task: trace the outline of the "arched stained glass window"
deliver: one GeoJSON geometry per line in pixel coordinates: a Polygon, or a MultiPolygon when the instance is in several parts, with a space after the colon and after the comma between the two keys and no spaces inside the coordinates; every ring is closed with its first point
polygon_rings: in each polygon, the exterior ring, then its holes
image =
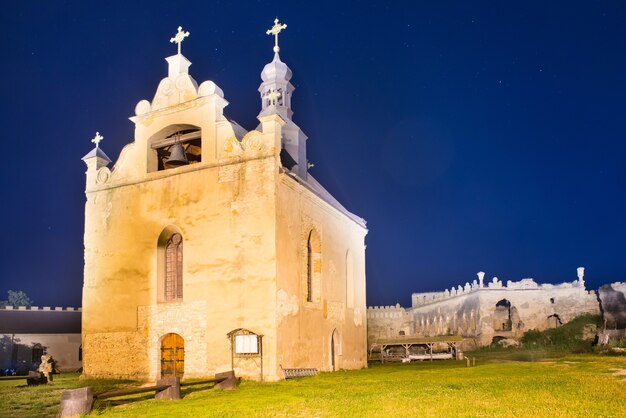
{"type": "Polygon", "coordinates": [[[165,249],[165,270],[165,280],[164,293],[166,301],[182,300],[183,294],[182,272],[183,266],[182,262],[183,258],[183,249],[182,236],[176,232],[168,239],[165,249]]]}

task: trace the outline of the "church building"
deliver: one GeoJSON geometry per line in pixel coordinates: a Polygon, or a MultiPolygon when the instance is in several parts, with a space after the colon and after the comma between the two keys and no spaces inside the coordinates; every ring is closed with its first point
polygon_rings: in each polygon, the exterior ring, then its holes
{"type": "Polygon", "coordinates": [[[108,377],[153,380],[166,376],[201,377],[233,369],[239,377],[261,380],[281,380],[281,368],[315,368],[326,371],[367,367],[367,343],[365,293],[365,221],[347,210],[308,173],[307,136],[293,120],[291,71],[279,56],[278,34],[287,27],[276,19],[267,34],[274,37],[274,57],[261,71],[259,126],[249,132],[223,114],[228,104],[221,89],[212,80],[198,84],[188,72],[191,62],[181,54],[181,44],[189,34],[180,28],[172,40],[179,52],[167,58],[168,74],[159,84],[152,100],[140,100],[131,119],[135,126],[134,140],[123,148],[114,166],[100,146],[103,137],[96,133],[94,149],[86,155],[85,254],[82,322],[83,372],[86,377],[108,377]]]}

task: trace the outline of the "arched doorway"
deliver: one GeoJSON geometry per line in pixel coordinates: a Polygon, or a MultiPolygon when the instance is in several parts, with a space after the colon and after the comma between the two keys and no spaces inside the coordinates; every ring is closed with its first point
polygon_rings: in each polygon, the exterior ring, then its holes
{"type": "Polygon", "coordinates": [[[511,302],[506,299],[502,299],[496,303],[495,311],[493,316],[494,330],[499,331],[512,331],[512,323],[511,306],[511,302]]]}
{"type": "Polygon", "coordinates": [[[161,364],[161,378],[171,377],[175,376],[182,377],[184,373],[184,340],[180,335],[173,333],[164,335],[161,341],[161,356],[160,360],[161,364]]]}
{"type": "Polygon", "coordinates": [[[332,371],[339,370],[339,357],[341,354],[341,341],[340,336],[337,330],[335,329],[332,334],[331,337],[330,350],[331,348],[331,363],[332,371]]]}

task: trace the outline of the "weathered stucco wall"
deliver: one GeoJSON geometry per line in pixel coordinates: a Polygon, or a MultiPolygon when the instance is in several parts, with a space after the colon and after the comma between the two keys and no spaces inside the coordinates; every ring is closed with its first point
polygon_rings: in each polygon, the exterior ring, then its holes
{"type": "Polygon", "coordinates": [[[277,218],[277,261],[279,306],[277,310],[278,338],[278,358],[283,367],[315,367],[321,370],[346,369],[366,367],[365,274],[364,246],[365,228],[325,202],[291,176],[284,174],[279,180],[277,218]],[[319,235],[321,246],[321,273],[318,282],[314,282],[313,301],[307,302],[307,242],[312,229],[319,235]]]}
{"type": "Polygon", "coordinates": [[[221,115],[223,100],[215,95],[134,119],[137,125],[135,142],[124,150],[112,172],[100,168],[107,176],[88,176],[85,238],[85,276],[83,296],[83,337],[85,341],[85,375],[90,376],[120,376],[154,380],[158,377],[160,340],[166,333],[179,333],[185,340],[185,374],[189,376],[206,375],[231,368],[230,343],[225,334],[236,328],[246,327],[266,336],[265,351],[269,358],[275,357],[275,222],[275,178],[278,173],[276,144],[280,134],[280,120],[271,118],[264,134],[254,131],[240,143],[235,138],[234,131],[221,115]],[[200,127],[202,138],[202,162],[169,170],[148,172],[150,161],[154,152],[150,147],[150,140],[183,125],[200,127]],[[158,238],[167,227],[183,236],[183,302],[160,302],[158,238]],[[233,140],[241,145],[237,155],[226,145],[233,140]]]}

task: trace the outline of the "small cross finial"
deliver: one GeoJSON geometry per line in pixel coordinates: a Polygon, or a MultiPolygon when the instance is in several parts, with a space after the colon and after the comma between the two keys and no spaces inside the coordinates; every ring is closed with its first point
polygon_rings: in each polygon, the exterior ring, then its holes
{"type": "Polygon", "coordinates": [[[95,144],[97,149],[99,146],[99,144],[103,138],[104,137],[100,135],[97,131],[95,137],[90,141],[95,144]]]}
{"type": "Polygon", "coordinates": [[[176,35],[172,38],[170,40],[171,43],[176,43],[178,47],[178,54],[181,54],[181,44],[184,39],[190,35],[190,32],[186,31],[188,32],[183,31],[181,26],[179,26],[176,35]]]}
{"type": "Polygon", "coordinates": [[[274,49],[273,47],[274,52],[279,52],[278,41],[278,34],[284,29],[286,29],[287,25],[285,24],[280,24],[278,19],[277,17],[274,21],[274,26],[268,30],[266,32],[267,35],[274,35],[275,39],[275,44],[274,49]]]}

